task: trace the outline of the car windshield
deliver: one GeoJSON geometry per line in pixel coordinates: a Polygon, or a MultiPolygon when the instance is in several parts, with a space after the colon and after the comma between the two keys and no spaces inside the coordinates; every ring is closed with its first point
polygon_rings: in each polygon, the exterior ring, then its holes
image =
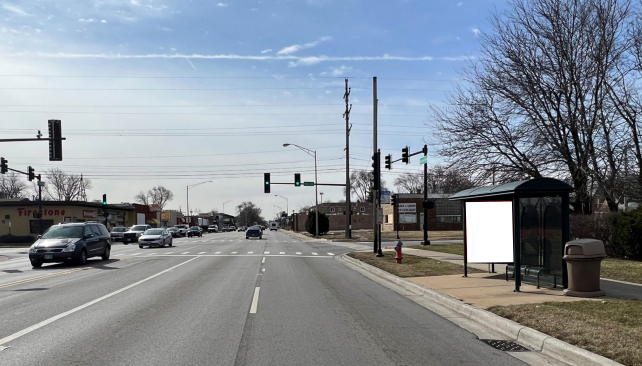
{"type": "Polygon", "coordinates": [[[199,227],[193,226],[195,227],[191,227],[190,230],[199,230],[199,227]]]}
{"type": "Polygon", "coordinates": [[[81,238],[83,233],[83,226],[52,226],[43,234],[42,239],[53,239],[74,238],[81,238]]]}
{"type": "Polygon", "coordinates": [[[112,229],[112,232],[124,232],[128,230],[124,227],[117,227],[112,229]]]}
{"type": "Polygon", "coordinates": [[[177,229],[173,227],[166,230],[170,231],[177,231],[177,229]]]}
{"type": "Polygon", "coordinates": [[[138,225],[134,226],[129,230],[134,231],[144,231],[148,228],[145,226],[141,225],[138,225]]]}
{"type": "Polygon", "coordinates": [[[163,232],[163,230],[161,229],[149,229],[144,232],[144,235],[161,235],[163,232]]]}

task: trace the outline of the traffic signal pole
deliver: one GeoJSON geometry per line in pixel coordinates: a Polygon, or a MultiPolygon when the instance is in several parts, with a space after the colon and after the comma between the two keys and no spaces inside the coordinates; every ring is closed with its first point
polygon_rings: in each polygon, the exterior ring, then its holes
{"type": "Polygon", "coordinates": [[[43,221],[42,216],[43,216],[42,195],[42,188],[41,177],[40,173],[37,177],[38,181],[39,195],[39,214],[38,212],[39,218],[39,234],[42,235],[43,233],[43,221]]]}
{"type": "MultiPolygon", "coordinates": [[[[427,165],[428,167],[427,161],[424,164],[424,188],[423,211],[424,214],[423,219],[423,241],[420,245],[430,245],[430,241],[428,239],[428,182],[427,165]]],[[[423,148],[424,157],[427,159],[427,145],[425,144],[423,148]]]]}

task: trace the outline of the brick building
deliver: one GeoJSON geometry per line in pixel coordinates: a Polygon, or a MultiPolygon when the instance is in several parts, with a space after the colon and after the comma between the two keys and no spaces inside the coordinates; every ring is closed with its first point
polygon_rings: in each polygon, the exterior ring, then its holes
{"type": "MultiPolygon", "coordinates": [[[[372,229],[373,225],[372,216],[373,218],[373,205],[369,202],[351,202],[352,209],[351,224],[353,230],[366,229],[372,229]]],[[[324,203],[319,205],[319,212],[328,216],[331,231],[344,230],[346,221],[345,214],[345,203],[324,203]]],[[[297,213],[293,222],[293,231],[305,231],[305,224],[307,217],[307,213],[297,213]]],[[[314,206],[309,209],[314,211],[314,206]]]]}
{"type": "MultiPolygon", "coordinates": [[[[423,230],[423,194],[398,194],[397,204],[394,206],[388,204],[383,206],[383,231],[418,231],[423,230]]],[[[428,210],[428,231],[458,231],[463,230],[462,219],[462,211],[460,202],[448,200],[449,194],[428,194],[428,200],[434,203],[434,207],[428,210]]]]}

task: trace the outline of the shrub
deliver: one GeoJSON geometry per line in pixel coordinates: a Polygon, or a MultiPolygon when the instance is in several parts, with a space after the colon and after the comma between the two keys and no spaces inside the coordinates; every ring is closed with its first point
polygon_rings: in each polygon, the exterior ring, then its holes
{"type": "Polygon", "coordinates": [[[637,209],[629,212],[624,212],[613,216],[611,220],[612,228],[612,241],[610,250],[613,256],[621,257],[625,258],[642,260],[642,208],[637,209]]]}
{"type": "MultiPolygon", "coordinates": [[[[325,214],[321,213],[319,215],[319,235],[323,235],[329,231],[329,219],[325,214]]],[[[315,212],[311,211],[308,215],[305,226],[307,232],[315,236],[315,224],[316,226],[315,217],[315,212]]]]}
{"type": "Polygon", "coordinates": [[[570,239],[591,238],[601,240],[605,245],[607,252],[608,253],[612,244],[612,232],[613,218],[619,214],[616,213],[599,213],[601,214],[584,215],[580,214],[572,215],[570,217],[570,239]]]}
{"type": "Polygon", "coordinates": [[[28,235],[23,236],[7,235],[4,235],[0,236],[0,243],[31,243],[35,242],[36,238],[32,236],[28,235]]]}

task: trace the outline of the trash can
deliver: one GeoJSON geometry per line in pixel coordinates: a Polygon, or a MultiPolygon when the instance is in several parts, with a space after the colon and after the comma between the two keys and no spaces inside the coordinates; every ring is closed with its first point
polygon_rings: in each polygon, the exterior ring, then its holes
{"type": "Polygon", "coordinates": [[[600,272],[601,262],[606,256],[604,245],[602,241],[594,239],[578,239],[568,242],[565,246],[563,259],[566,261],[568,276],[568,288],[565,292],[565,295],[569,296],[590,298],[604,296],[605,292],[600,290],[600,272]]]}

